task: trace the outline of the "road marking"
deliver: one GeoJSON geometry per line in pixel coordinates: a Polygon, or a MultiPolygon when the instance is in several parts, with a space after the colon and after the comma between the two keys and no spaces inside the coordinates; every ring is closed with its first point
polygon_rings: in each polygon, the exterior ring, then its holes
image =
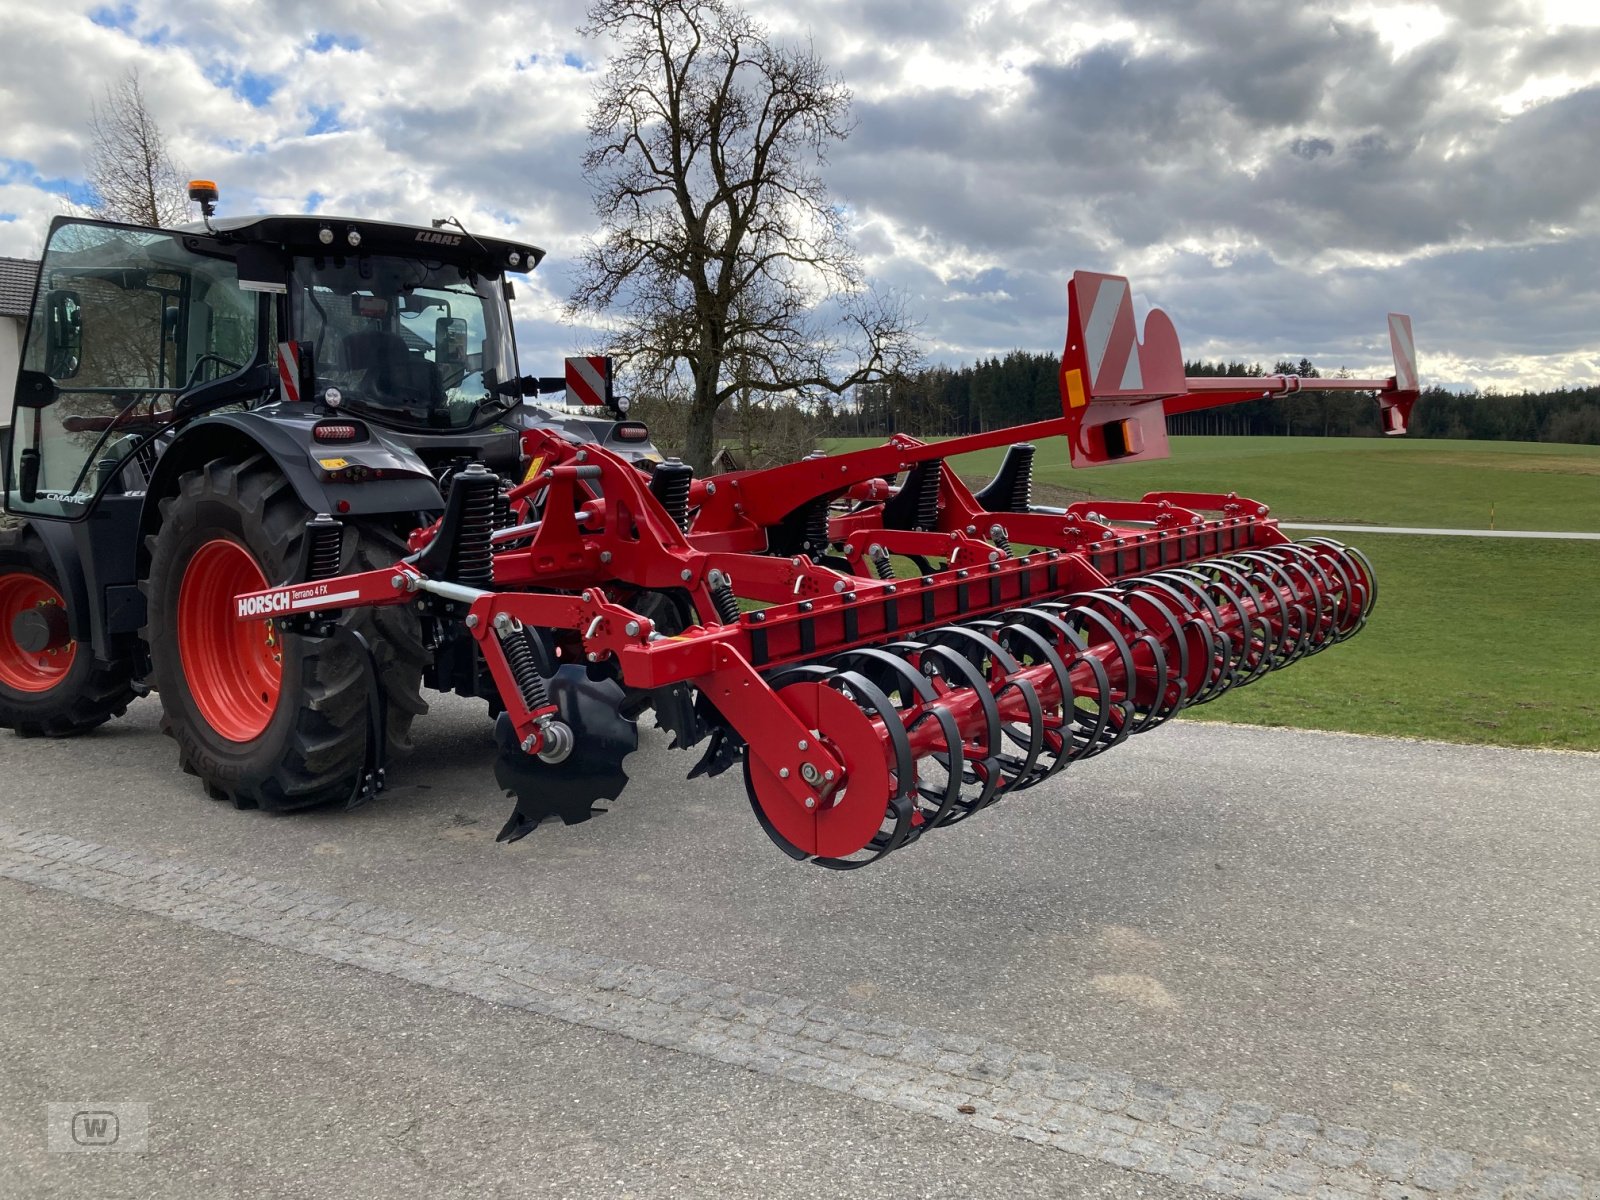
{"type": "Polygon", "coordinates": [[[1228,1196],[1330,1200],[1406,1200],[1410,1197],[1600,1200],[1600,1181],[1381,1135],[1206,1091],[1152,1083],[996,1041],[910,1026],[905,1023],[603,956],[543,946],[509,934],[451,925],[315,890],[113,850],[104,846],[0,823],[0,877],[220,932],[818,1087],[878,1102],[1228,1196]]]}
{"type": "Polygon", "coordinates": [[[1451,536],[1529,539],[1588,540],[1600,541],[1600,532],[1572,531],[1487,530],[1451,528],[1378,526],[1374,525],[1320,524],[1279,521],[1280,528],[1288,530],[1301,530],[1352,533],[1369,533],[1438,536],[1451,536]]]}

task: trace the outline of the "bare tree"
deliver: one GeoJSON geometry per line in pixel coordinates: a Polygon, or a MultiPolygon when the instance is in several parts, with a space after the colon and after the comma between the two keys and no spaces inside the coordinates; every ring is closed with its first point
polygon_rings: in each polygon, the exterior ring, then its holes
{"type": "Polygon", "coordinates": [[[190,217],[183,176],[171,160],[162,131],[148,107],[137,70],[131,69],[115,83],[106,86],[103,103],[94,104],[90,119],[89,180],[98,198],[91,211],[97,218],[165,228],[185,222],[190,217]]]}
{"type": "Polygon", "coordinates": [[[830,146],[848,136],[851,95],[812,51],[777,46],[763,28],[726,0],[594,0],[584,34],[613,36],[620,45],[597,89],[584,165],[602,228],[585,252],[569,311],[604,314],[612,324],[609,349],[659,392],[683,368],[690,376],[686,458],[703,471],[712,458],[715,414],[724,401],[745,389],[764,395],[840,392],[903,369],[916,359],[914,329],[898,300],[867,287],[840,207],[832,203],[819,174],[830,146]]]}

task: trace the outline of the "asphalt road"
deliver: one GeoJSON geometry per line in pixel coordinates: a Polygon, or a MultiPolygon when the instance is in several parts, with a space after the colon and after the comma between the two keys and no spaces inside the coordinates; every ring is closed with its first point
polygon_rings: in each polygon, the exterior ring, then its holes
{"type": "MultiPolygon", "coordinates": [[[[72,743],[0,739],[0,824],[127,851],[170,871],[211,867],[406,911],[438,926],[473,927],[899,1025],[984,1039],[1110,1073],[1284,1113],[1563,1174],[1543,1184],[1546,1195],[1600,1196],[1600,896],[1600,757],[1173,723],[863,872],[841,875],[789,863],[759,833],[735,774],[685,785],[689,759],[648,732],[623,800],[586,826],[542,829],[512,848],[491,840],[509,808],[492,784],[489,727],[478,704],[440,699],[383,801],[362,810],[273,817],[212,803],[178,769],[148,700],[115,725],[72,743]]],[[[407,980],[354,965],[321,933],[269,945],[63,884],[16,881],[0,880],[0,1129],[2,1194],[390,1195],[425,1185],[429,1194],[1178,1194],[1250,1189],[1033,1144],[998,1121],[972,1127],[845,1091],[822,1075],[737,1067],[726,1053],[576,1015],[567,1021],[480,998],[459,962],[407,980]],[[151,1104],[150,1155],[47,1155],[42,1105],[110,1095],[151,1104]]]]}

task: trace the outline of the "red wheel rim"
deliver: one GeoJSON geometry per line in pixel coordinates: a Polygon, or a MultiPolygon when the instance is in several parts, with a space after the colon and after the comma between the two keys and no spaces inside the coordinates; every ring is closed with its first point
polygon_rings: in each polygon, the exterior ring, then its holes
{"type": "Polygon", "coordinates": [[[38,652],[25,651],[17,642],[13,630],[13,620],[26,611],[46,605],[65,606],[64,598],[52,585],[39,576],[21,572],[12,572],[0,576],[0,683],[17,692],[42,693],[56,686],[72,667],[76,652],[76,642],[68,641],[62,646],[38,652]]]}
{"type": "Polygon", "coordinates": [[[238,542],[218,538],[202,545],[190,560],[183,577],[178,600],[178,649],[188,688],[203,719],[222,737],[238,744],[251,741],[263,734],[277,708],[282,682],[281,637],[272,620],[239,621],[234,618],[236,595],[266,589],[268,583],[252,555],[238,542]]]}

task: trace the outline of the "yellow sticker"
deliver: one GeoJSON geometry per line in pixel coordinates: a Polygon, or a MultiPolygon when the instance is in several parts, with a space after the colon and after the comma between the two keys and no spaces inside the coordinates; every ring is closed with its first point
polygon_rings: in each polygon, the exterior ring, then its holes
{"type": "Polygon", "coordinates": [[[1065,373],[1065,379],[1068,395],[1069,407],[1074,409],[1084,407],[1087,401],[1083,385],[1081,372],[1077,369],[1071,369],[1065,373]]]}
{"type": "Polygon", "coordinates": [[[318,460],[321,466],[326,470],[337,470],[345,467],[349,464],[345,458],[328,458],[318,460]]]}
{"type": "Polygon", "coordinates": [[[526,483],[535,478],[542,468],[545,461],[545,456],[541,455],[534,458],[530,463],[525,474],[522,482],[526,483]]]}

